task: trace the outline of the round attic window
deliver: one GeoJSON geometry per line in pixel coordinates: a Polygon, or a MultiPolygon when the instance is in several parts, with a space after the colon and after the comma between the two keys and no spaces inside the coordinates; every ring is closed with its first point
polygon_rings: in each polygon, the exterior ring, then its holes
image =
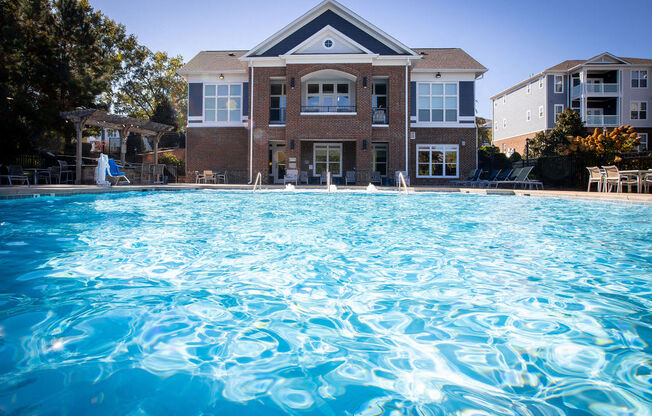
{"type": "Polygon", "coordinates": [[[325,39],[323,43],[324,47],[327,48],[327,49],[332,47],[333,45],[333,41],[330,39],[325,39]]]}

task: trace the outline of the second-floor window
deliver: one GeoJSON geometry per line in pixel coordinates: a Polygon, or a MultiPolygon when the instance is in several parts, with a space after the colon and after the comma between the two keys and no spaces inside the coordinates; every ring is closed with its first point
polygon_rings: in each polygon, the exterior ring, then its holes
{"type": "Polygon", "coordinates": [[[526,121],[531,121],[531,110],[527,110],[526,113],[526,121]]]}
{"type": "Polygon", "coordinates": [[[564,109],[564,105],[562,104],[555,104],[554,109],[555,118],[555,122],[557,122],[560,115],[563,113],[564,109]]]}
{"type": "Polygon", "coordinates": [[[457,83],[418,83],[418,122],[457,122],[457,83]]]}
{"type": "Polygon", "coordinates": [[[543,106],[539,106],[538,112],[539,118],[543,118],[544,116],[544,108],[543,106]]]}
{"type": "Polygon", "coordinates": [[[233,122],[241,122],[241,106],[242,84],[205,84],[204,115],[205,122],[218,122],[222,123],[233,122]]]}
{"type": "Polygon", "coordinates": [[[341,112],[355,111],[355,108],[353,107],[350,93],[350,84],[347,82],[336,83],[330,82],[309,82],[307,86],[306,105],[303,111],[314,112],[334,112],[343,111],[341,112]]]}
{"type": "Polygon", "coordinates": [[[554,78],[554,85],[555,93],[563,93],[563,76],[561,75],[555,75],[554,78]]]}
{"type": "Polygon", "coordinates": [[[372,120],[374,124],[388,124],[388,96],[387,79],[379,79],[373,81],[372,89],[372,120]]]}
{"type": "Polygon", "coordinates": [[[647,88],[647,79],[648,71],[646,70],[635,70],[637,71],[632,71],[632,83],[631,81],[632,88],[647,88]]]}
{"type": "Polygon", "coordinates": [[[270,86],[270,124],[285,124],[286,118],[286,84],[283,82],[272,82],[270,86]]]}
{"type": "Polygon", "coordinates": [[[646,120],[647,118],[647,102],[640,102],[632,101],[631,104],[631,119],[634,120],[646,120]]]}

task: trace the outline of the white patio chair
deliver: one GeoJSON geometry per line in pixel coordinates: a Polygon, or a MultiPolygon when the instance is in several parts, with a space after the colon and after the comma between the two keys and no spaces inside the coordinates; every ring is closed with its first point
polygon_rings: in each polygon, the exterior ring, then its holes
{"type": "Polygon", "coordinates": [[[283,183],[284,185],[290,182],[294,182],[297,186],[298,184],[298,170],[296,169],[288,169],[285,174],[284,176],[283,183]]]}
{"type": "Polygon", "coordinates": [[[589,179],[587,188],[587,192],[590,192],[591,184],[596,182],[597,186],[597,192],[600,192],[602,190],[603,182],[603,175],[600,169],[596,166],[597,167],[586,167],[589,172],[589,179]]]}
{"type": "Polygon", "coordinates": [[[632,192],[631,191],[632,184],[638,186],[638,180],[639,180],[637,175],[631,175],[621,174],[616,165],[610,166],[602,166],[605,171],[605,175],[603,187],[603,192],[610,192],[616,184],[617,193],[622,193],[622,186],[626,184],[628,188],[628,192],[632,192]]]}

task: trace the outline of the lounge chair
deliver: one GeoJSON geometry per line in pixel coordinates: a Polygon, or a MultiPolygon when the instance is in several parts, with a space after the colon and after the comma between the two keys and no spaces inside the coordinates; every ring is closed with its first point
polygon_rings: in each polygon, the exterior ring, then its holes
{"type": "Polygon", "coordinates": [[[494,181],[495,181],[498,176],[502,171],[503,170],[499,169],[497,170],[492,170],[488,175],[486,179],[481,179],[473,182],[470,184],[474,187],[487,186],[487,187],[494,181]]]}
{"type": "Polygon", "coordinates": [[[473,174],[473,175],[463,181],[456,181],[457,184],[464,186],[473,186],[473,184],[481,180],[480,178],[482,174],[484,171],[481,169],[477,169],[471,173],[473,174]]]}
{"type": "Polygon", "coordinates": [[[469,182],[475,180],[473,179],[479,176],[479,174],[483,171],[480,169],[474,169],[469,173],[468,177],[464,180],[459,180],[453,181],[450,183],[455,184],[462,184],[466,182],[469,182]]]}
{"type": "Polygon", "coordinates": [[[596,166],[597,167],[586,167],[589,172],[589,179],[587,188],[587,192],[590,192],[591,184],[596,182],[597,186],[597,192],[600,192],[602,190],[603,180],[603,175],[600,169],[596,166]]]}
{"type": "Polygon", "coordinates": [[[603,166],[605,173],[603,188],[603,192],[610,192],[616,184],[617,193],[622,193],[622,186],[627,184],[628,188],[628,192],[631,192],[631,186],[634,185],[638,186],[639,184],[637,175],[633,175],[621,174],[616,165],[610,166],[603,166]]]}
{"type": "Polygon", "coordinates": [[[370,184],[371,183],[377,183],[380,185],[382,185],[382,176],[380,172],[378,171],[373,171],[371,174],[370,184]]]}
{"type": "Polygon", "coordinates": [[[529,174],[533,167],[528,167],[526,168],[518,168],[514,169],[510,175],[506,179],[499,181],[495,181],[491,183],[496,189],[499,185],[506,184],[513,184],[515,189],[516,182],[522,182],[529,174]]]}
{"type": "Polygon", "coordinates": [[[129,179],[127,178],[125,173],[118,170],[123,166],[117,165],[114,159],[109,159],[108,164],[107,175],[115,179],[116,181],[116,185],[120,184],[122,180],[125,183],[130,183],[129,179]]]}
{"type": "Polygon", "coordinates": [[[355,184],[356,180],[356,176],[355,171],[346,171],[345,178],[345,185],[347,185],[350,183],[355,184]]]}
{"type": "Polygon", "coordinates": [[[294,169],[288,169],[285,174],[284,176],[283,183],[284,185],[290,182],[292,182],[298,185],[298,170],[294,169]]]}
{"type": "Polygon", "coordinates": [[[28,186],[30,185],[29,180],[30,175],[26,174],[23,170],[22,166],[18,165],[8,165],[8,175],[6,175],[7,180],[8,178],[9,185],[13,185],[14,182],[21,183],[28,186]]]}
{"type": "Polygon", "coordinates": [[[309,184],[309,180],[308,173],[307,171],[301,171],[300,174],[300,183],[304,183],[307,185],[309,184]]]}

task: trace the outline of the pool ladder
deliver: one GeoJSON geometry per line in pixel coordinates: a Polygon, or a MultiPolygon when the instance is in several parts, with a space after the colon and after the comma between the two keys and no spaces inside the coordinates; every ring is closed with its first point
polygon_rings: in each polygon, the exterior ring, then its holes
{"type": "Polygon", "coordinates": [[[260,191],[262,188],[262,176],[261,172],[258,172],[255,182],[253,186],[253,190],[254,194],[256,191],[256,187],[257,189],[257,186],[260,191]]]}
{"type": "Polygon", "coordinates": [[[408,194],[408,188],[404,177],[402,173],[403,172],[399,172],[399,177],[398,175],[399,183],[398,182],[399,192],[402,187],[406,194],[408,194]]]}
{"type": "Polygon", "coordinates": [[[327,176],[326,180],[327,184],[327,192],[330,193],[331,191],[331,175],[330,171],[327,171],[327,176]]]}

